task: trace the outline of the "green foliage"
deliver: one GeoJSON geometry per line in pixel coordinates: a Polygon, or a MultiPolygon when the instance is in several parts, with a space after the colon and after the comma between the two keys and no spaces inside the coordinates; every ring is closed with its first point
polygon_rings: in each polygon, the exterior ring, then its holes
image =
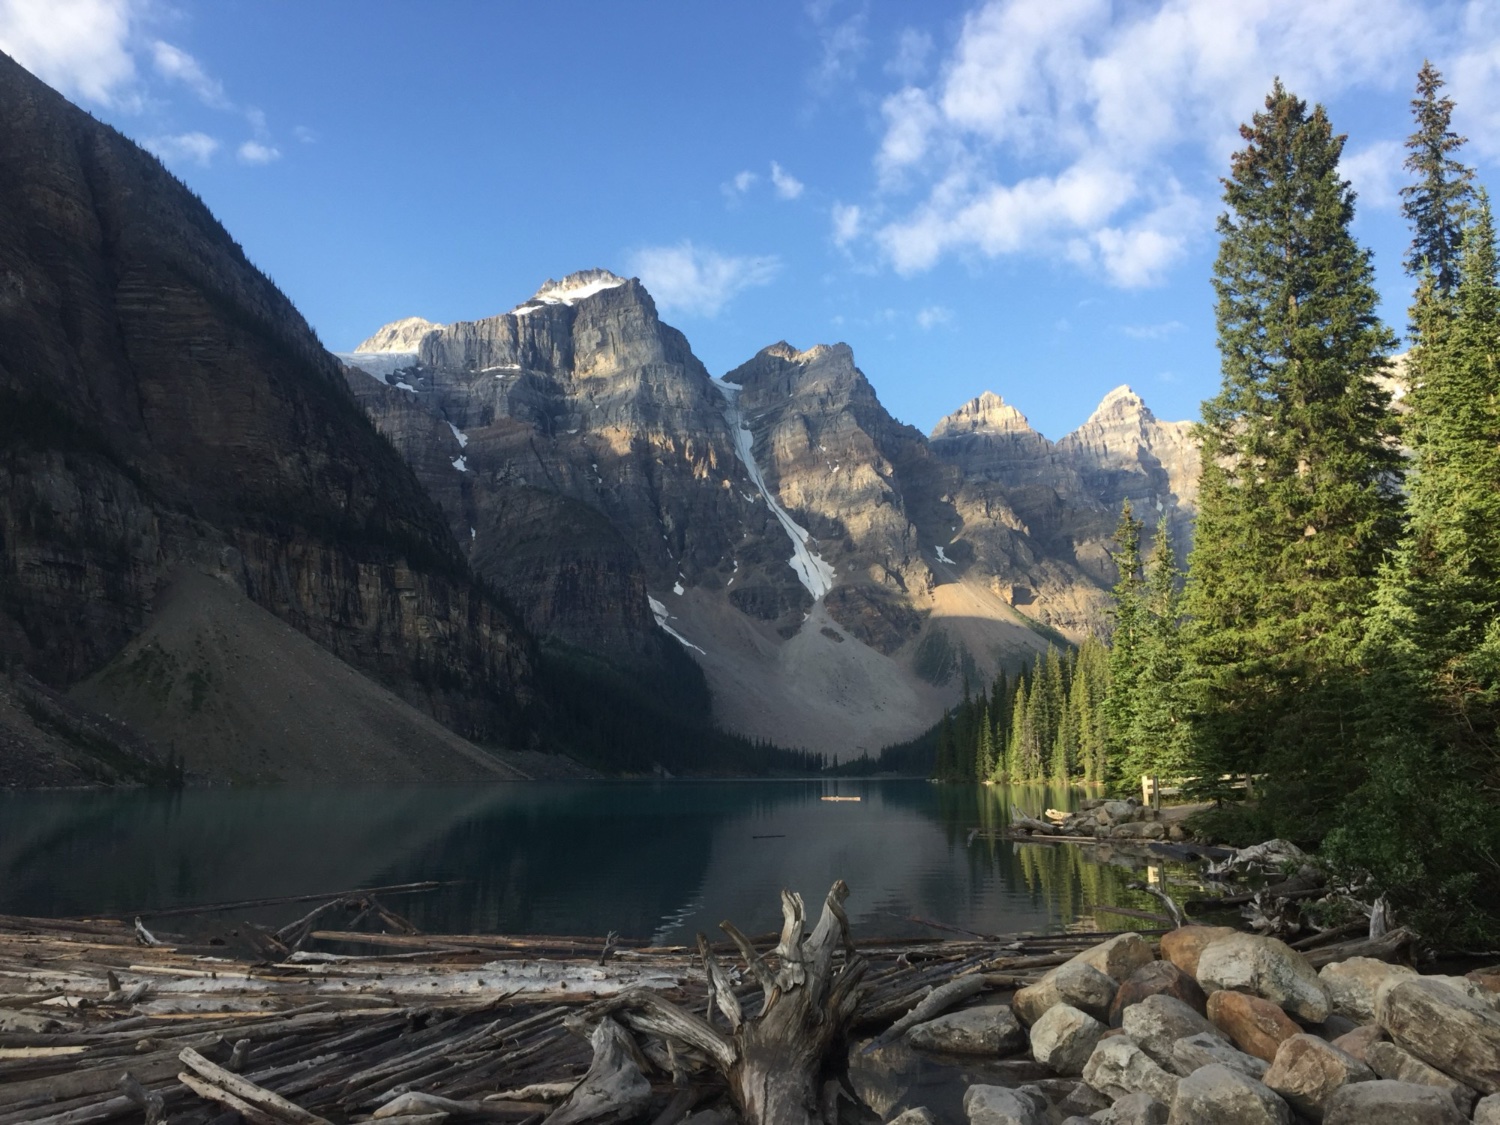
{"type": "Polygon", "coordinates": [[[1104,735],[1113,757],[1123,758],[1127,750],[1136,698],[1135,686],[1139,664],[1138,651],[1142,612],[1141,602],[1143,585],[1140,545],[1143,524],[1134,515],[1128,498],[1123,505],[1120,520],[1115,533],[1115,550],[1112,555],[1118,573],[1114,594],[1113,630],[1109,655],[1109,685],[1103,706],[1104,735]]]}
{"type": "Polygon", "coordinates": [[[1409,153],[1403,166],[1417,177],[1416,182],[1401,188],[1403,212],[1413,229],[1413,240],[1403,265],[1413,276],[1429,269],[1438,293],[1448,295],[1456,285],[1464,215],[1473,195],[1473,172],[1452,155],[1467,141],[1451,131],[1452,99],[1437,96],[1445,82],[1429,61],[1425,60],[1417,81],[1418,97],[1411,102],[1417,128],[1405,143],[1409,153]]]}
{"type": "Polygon", "coordinates": [[[1164,516],[1158,527],[1140,592],[1132,679],[1134,696],[1130,710],[1123,767],[1127,781],[1147,774],[1165,778],[1186,776],[1192,765],[1182,686],[1183,660],[1178,582],[1179,575],[1167,520],[1164,516]]]}
{"type": "Polygon", "coordinates": [[[1193,715],[1194,754],[1200,773],[1269,772],[1284,831],[1306,839],[1346,791],[1347,762],[1360,754],[1346,718],[1353,706],[1350,672],[1382,556],[1398,528],[1400,463],[1387,396],[1371,378],[1382,374],[1395,338],[1377,317],[1372,261],[1351,235],[1354,193],[1337,172],[1343,145],[1321,107],[1310,111],[1277,82],[1252,124],[1241,129],[1247,146],[1233,157],[1214,281],[1224,381],[1220,394],[1204,404],[1199,514],[1186,591],[1185,690],[1193,715]]]}

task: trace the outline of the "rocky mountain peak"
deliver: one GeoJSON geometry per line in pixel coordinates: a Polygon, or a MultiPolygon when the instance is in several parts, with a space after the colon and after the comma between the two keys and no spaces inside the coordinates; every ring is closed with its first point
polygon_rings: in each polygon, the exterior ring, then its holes
{"type": "Polygon", "coordinates": [[[934,440],[978,433],[1002,434],[1034,433],[1026,417],[999,395],[987,390],[937,422],[930,435],[934,440]]]}
{"type": "Polygon", "coordinates": [[[415,316],[400,319],[384,325],[354,349],[356,354],[417,353],[421,340],[429,334],[442,329],[444,325],[415,316]]]}
{"type": "Polygon", "coordinates": [[[1142,398],[1127,385],[1120,385],[1107,393],[1085,424],[1116,420],[1137,418],[1149,422],[1155,422],[1155,417],[1142,398]]]}
{"type": "Polygon", "coordinates": [[[572,305],[606,289],[614,288],[625,284],[628,280],[599,267],[567,274],[561,281],[548,279],[525,305],[546,304],[561,304],[572,305]]]}

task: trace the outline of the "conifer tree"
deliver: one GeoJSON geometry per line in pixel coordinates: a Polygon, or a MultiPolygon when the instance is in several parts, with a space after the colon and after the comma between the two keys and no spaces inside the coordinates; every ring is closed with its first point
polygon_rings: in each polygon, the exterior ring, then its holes
{"type": "Polygon", "coordinates": [[[1142,612],[1140,603],[1142,590],[1140,544],[1143,522],[1135,517],[1128,498],[1122,506],[1121,517],[1114,536],[1115,548],[1112,554],[1118,573],[1114,591],[1114,625],[1108,657],[1109,689],[1103,703],[1104,735],[1113,755],[1122,760],[1127,750],[1134,705],[1139,636],[1142,612]]]}
{"type": "Polygon", "coordinates": [[[981,711],[978,727],[978,744],[975,760],[974,780],[981,783],[989,780],[994,770],[995,763],[989,707],[985,706],[981,711]]]}
{"type": "Polygon", "coordinates": [[[1417,129],[1405,142],[1409,153],[1403,166],[1416,176],[1416,182],[1401,188],[1403,212],[1413,229],[1413,240],[1404,263],[1409,274],[1420,275],[1425,267],[1431,271],[1437,292],[1446,296],[1454,290],[1458,277],[1458,262],[1465,215],[1473,199],[1473,172],[1453,155],[1467,140],[1451,130],[1452,99],[1437,96],[1445,83],[1430,61],[1425,61],[1418,75],[1417,96],[1411,103],[1417,129]]]}
{"type": "Polygon", "coordinates": [[[1163,517],[1158,526],[1150,557],[1146,563],[1142,599],[1142,625],[1139,638],[1136,677],[1136,704],[1133,710],[1129,741],[1131,750],[1128,773],[1176,778],[1186,770],[1186,736],[1181,703],[1182,652],[1177,567],[1167,519],[1163,517]]]}
{"type": "Polygon", "coordinates": [[[954,752],[954,730],[950,713],[945,710],[939,725],[934,771],[934,777],[939,780],[951,780],[955,771],[954,752]]]}
{"type": "Polygon", "coordinates": [[[1214,281],[1224,387],[1203,409],[1200,502],[1185,602],[1190,621],[1184,638],[1192,674],[1195,749],[1204,773],[1274,771],[1281,800],[1265,804],[1286,817],[1287,831],[1309,829],[1342,794],[1341,757],[1354,752],[1345,723],[1352,660],[1382,554],[1398,530],[1400,458],[1393,441],[1388,397],[1375,383],[1396,340],[1378,318],[1371,257],[1350,234],[1355,193],[1337,173],[1344,138],[1334,134],[1322,107],[1309,110],[1277,81],[1261,112],[1241,132],[1247,145],[1231,159],[1214,281]]]}

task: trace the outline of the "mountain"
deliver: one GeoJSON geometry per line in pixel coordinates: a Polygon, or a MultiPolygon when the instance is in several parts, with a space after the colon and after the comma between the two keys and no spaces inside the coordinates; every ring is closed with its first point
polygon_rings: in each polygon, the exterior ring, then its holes
{"type": "MultiPolygon", "coordinates": [[[[466,738],[500,746],[523,743],[535,685],[535,645],[511,610],[472,576],[440,509],[349,393],[341,368],[297,312],[197,199],[152,156],[69,103],[0,54],[0,525],[0,657],[55,691],[100,674],[153,624],[165,593],[184,575],[206,576],[386,691],[382,714],[397,706],[437,720],[466,738]]],[[[195,769],[211,727],[154,722],[139,714],[144,729],[195,769]]],[[[321,777],[370,776],[349,765],[357,731],[325,745],[321,777]]],[[[284,700],[260,699],[266,729],[300,722],[284,700]]],[[[183,681],[209,669],[200,662],[156,671],[183,681]]],[[[183,684],[158,678],[153,688],[165,699],[183,684]]],[[[424,750],[411,749],[406,763],[419,774],[424,750]]]]}
{"type": "Polygon", "coordinates": [[[638,281],[591,269],[543,285],[531,299],[496,317],[441,326],[413,317],[381,328],[344,359],[350,388],[440,505],[475,571],[504,592],[543,638],[630,668],[670,675],[670,657],[689,653],[708,679],[716,719],[731,731],[787,745],[851,754],[910,736],[930,724],[970,681],[1030,660],[1050,643],[1100,627],[1113,570],[1104,551],[1124,497],[1190,526],[1195,465],[1186,423],[1160,423],[1128,389],[1112,392],[1082,428],[1053,444],[996,395],[986,393],[941,421],[929,437],[891,417],[845,343],[799,349],[781,341],[715,381],[638,281]]]}

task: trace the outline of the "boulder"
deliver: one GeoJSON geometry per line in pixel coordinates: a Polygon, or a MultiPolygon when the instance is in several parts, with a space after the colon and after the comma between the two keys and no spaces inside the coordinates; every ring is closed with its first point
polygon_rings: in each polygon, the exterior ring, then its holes
{"type": "Polygon", "coordinates": [[[1170,1105],[1179,1077],[1166,1071],[1147,1055],[1127,1036],[1121,1035],[1103,1039],[1098,1043],[1083,1070],[1084,1081],[1091,1087],[1114,1100],[1135,1092],[1143,1092],[1170,1105]]]}
{"type": "Polygon", "coordinates": [[[1111,1106],[1111,1099],[1085,1082],[1077,1082],[1069,1094],[1056,1105],[1057,1112],[1061,1114],[1088,1117],[1111,1106]]]}
{"type": "Polygon", "coordinates": [[[1328,964],[1318,974],[1327,991],[1333,1011],[1354,1020],[1362,1025],[1375,1022],[1375,997],[1380,985],[1394,978],[1409,978],[1417,974],[1406,966],[1395,965],[1365,957],[1355,957],[1347,960],[1328,964]]]}
{"type": "Polygon", "coordinates": [[[1368,1066],[1336,1047],[1312,1035],[1298,1034],[1287,1039],[1280,1045],[1273,1064],[1263,1079],[1265,1085],[1283,1098],[1298,1112],[1317,1121],[1323,1120],[1326,1103],[1336,1090],[1351,1083],[1375,1080],[1376,1075],[1368,1066]]]}
{"type": "Polygon", "coordinates": [[[1169,1125],[1292,1125],[1292,1114],[1288,1104],[1263,1084],[1239,1072],[1220,1065],[1208,1065],[1180,1081],[1169,1115],[1169,1125]]]}
{"type": "Polygon", "coordinates": [[[1366,1055],[1369,1048],[1376,1043],[1386,1041],[1386,1033],[1376,1024],[1367,1024],[1334,1039],[1332,1044],[1360,1061],[1369,1064],[1366,1055]]]}
{"type": "Polygon", "coordinates": [[[985,1085],[976,1085],[969,1088],[963,1097],[963,1108],[971,1125],[1046,1125],[1048,1107],[1045,1098],[1036,1092],[985,1085]]]}
{"type": "Polygon", "coordinates": [[[1027,1042],[1025,1031],[1009,1006],[993,1005],[967,1009],[942,1016],[911,1027],[906,1033],[907,1043],[918,1049],[956,1054],[975,1054],[991,1056],[1009,1055],[1025,1049],[1027,1042]]]}
{"type": "Polygon", "coordinates": [[[1138,968],[1156,959],[1149,943],[1138,934],[1132,932],[1119,935],[1079,953],[1072,960],[1090,965],[1117,982],[1128,980],[1138,968]]]}
{"type": "Polygon", "coordinates": [[[1259,997],[1237,992],[1221,991],[1210,994],[1208,1002],[1208,1019],[1240,1049],[1269,1063],[1273,1062],[1280,1045],[1286,1039],[1300,1033],[1300,1029],[1278,1005],[1259,997]]]}
{"type": "Polygon", "coordinates": [[[1393,1040],[1418,1058],[1484,1094],[1500,1093],[1500,1015],[1476,1000],[1458,993],[1445,985],[1418,978],[1399,982],[1379,995],[1377,1019],[1393,1040]]]}
{"type": "Polygon", "coordinates": [[[1296,1017],[1311,1023],[1321,1023],[1331,1012],[1328,994],[1317,973],[1302,955],[1277,939],[1253,934],[1237,933],[1212,943],[1203,950],[1198,961],[1196,979],[1206,991],[1233,990],[1248,993],[1272,1001],[1296,1017]]]}
{"type": "Polygon", "coordinates": [[[1162,958],[1174,964],[1190,976],[1196,978],[1198,963],[1203,949],[1213,942],[1232,935],[1238,932],[1230,927],[1216,926],[1188,925],[1162,935],[1160,942],[1162,958]]]}
{"type": "Polygon", "coordinates": [[[1134,1092],[1116,1101],[1109,1109],[1095,1115],[1092,1121],[1106,1125],[1167,1125],[1170,1107],[1143,1092],[1134,1092]]]}
{"type": "Polygon", "coordinates": [[[1071,961],[1058,968],[1053,977],[1053,985],[1056,989],[1060,1002],[1074,1007],[1101,1021],[1105,1020],[1118,987],[1116,981],[1084,961],[1071,961]]]}
{"type": "Polygon", "coordinates": [[[1067,1004],[1058,1004],[1044,1013],[1031,1029],[1031,1050],[1035,1059],[1058,1074],[1080,1075],[1106,1029],[1104,1025],[1084,1012],[1067,1004]]]}
{"type": "Polygon", "coordinates": [[[1014,1013],[1021,1022],[1028,1027],[1035,1024],[1048,1009],[1062,1002],[1055,983],[1056,970],[1047,972],[1037,983],[1018,989],[1013,995],[1011,1006],[1014,1013]]]}
{"type": "Polygon", "coordinates": [[[1369,1047],[1366,1057],[1369,1067],[1382,1079],[1435,1087],[1447,1091],[1458,1109],[1465,1117],[1469,1115],[1478,1097],[1475,1090],[1423,1061],[1393,1042],[1379,1042],[1369,1047]]]}
{"type": "Polygon", "coordinates": [[[1164,994],[1149,997],[1124,1011],[1123,1031],[1130,1038],[1155,1061],[1164,1066],[1171,1066],[1173,1046],[1177,1040],[1199,1034],[1222,1034],[1206,1018],[1178,999],[1164,994]]]}
{"type": "Polygon", "coordinates": [[[1346,1085],[1331,1096],[1325,1109],[1324,1125],[1465,1125],[1466,1120],[1445,1093],[1433,1087],[1383,1080],[1346,1085]]]}
{"type": "Polygon", "coordinates": [[[1112,800],[1106,802],[1096,813],[1096,817],[1102,824],[1117,824],[1126,823],[1136,819],[1139,813],[1139,806],[1129,801],[1112,800]]]}
{"type": "Polygon", "coordinates": [[[1130,823],[1117,824],[1110,829],[1110,838],[1120,840],[1140,839],[1151,840],[1159,840],[1165,838],[1167,834],[1166,828],[1161,822],[1144,820],[1130,823]]]}
{"type": "Polygon", "coordinates": [[[1124,1009],[1154,995],[1170,995],[1183,1002],[1200,1014],[1206,1015],[1206,995],[1193,977],[1168,959],[1151,962],[1139,968],[1119,987],[1110,1006],[1107,1022],[1113,1027],[1121,1026],[1124,1009]]]}
{"type": "Polygon", "coordinates": [[[1473,1125],[1500,1125],[1500,1094],[1486,1096],[1475,1105],[1472,1117],[1473,1125]]]}
{"type": "Polygon", "coordinates": [[[1268,1068],[1268,1062],[1241,1051],[1228,1043],[1216,1029],[1214,1032],[1190,1036],[1176,1041],[1172,1048],[1172,1061],[1169,1068],[1184,1077],[1204,1066],[1216,1064],[1226,1066],[1258,1081],[1262,1080],[1268,1068]]]}
{"type": "Polygon", "coordinates": [[[1354,1020],[1333,1012],[1320,1024],[1314,1024],[1308,1025],[1308,1030],[1322,1038],[1330,1041],[1355,1030],[1362,1025],[1354,1020]]]}
{"type": "Polygon", "coordinates": [[[925,1107],[915,1107],[905,1111],[889,1121],[886,1125],[938,1125],[938,1119],[925,1107]]]}

